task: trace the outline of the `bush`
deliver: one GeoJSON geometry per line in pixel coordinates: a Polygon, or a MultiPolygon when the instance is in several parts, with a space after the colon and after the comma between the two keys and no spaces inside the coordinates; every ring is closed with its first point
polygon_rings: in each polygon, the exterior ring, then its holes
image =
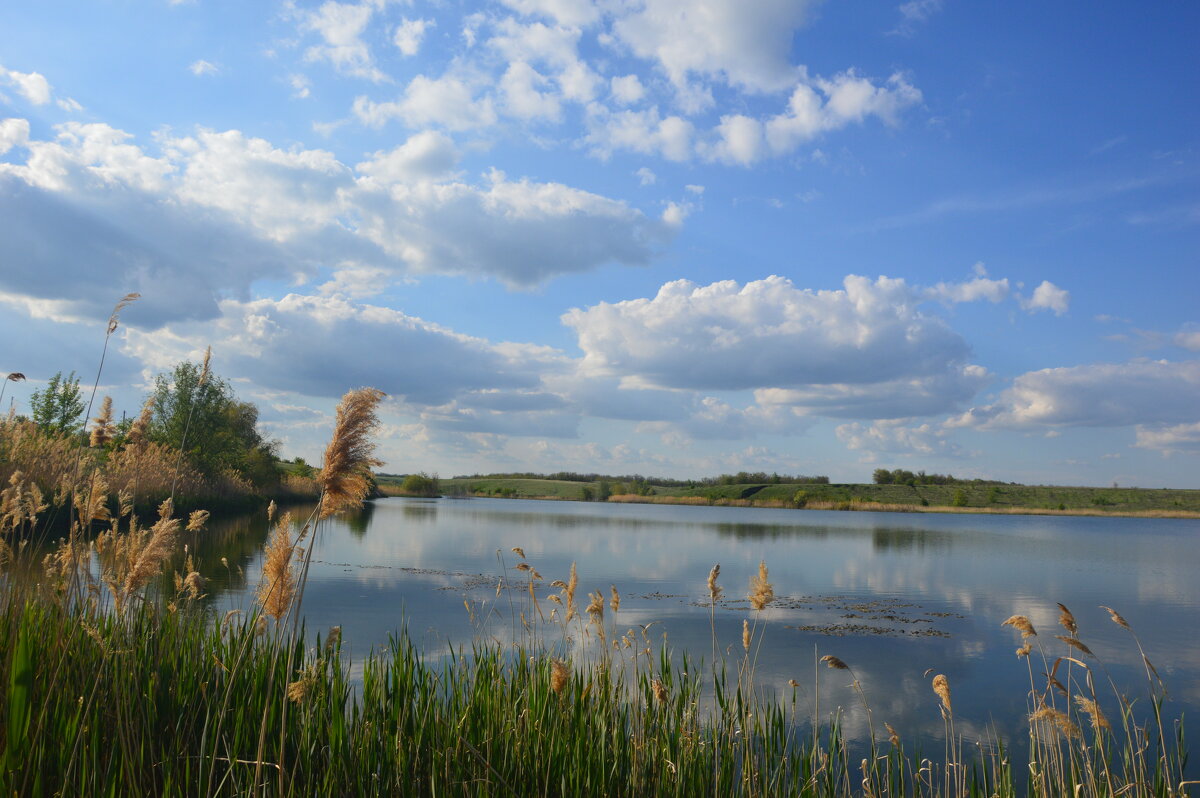
{"type": "Polygon", "coordinates": [[[964,491],[960,489],[955,492],[950,506],[959,507],[964,507],[968,506],[968,502],[967,497],[964,491]]]}
{"type": "Polygon", "coordinates": [[[424,473],[416,473],[406,476],[401,486],[401,490],[407,494],[416,496],[433,497],[439,495],[439,480],[424,473]]]}

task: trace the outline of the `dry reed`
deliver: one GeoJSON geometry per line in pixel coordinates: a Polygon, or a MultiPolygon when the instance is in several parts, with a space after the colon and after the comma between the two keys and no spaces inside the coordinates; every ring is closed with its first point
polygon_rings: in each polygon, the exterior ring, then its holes
{"type": "Polygon", "coordinates": [[[103,399],[99,412],[93,420],[94,424],[90,432],[89,443],[93,448],[103,448],[111,442],[114,436],[112,398],[106,395],[103,399]]]}
{"type": "Polygon", "coordinates": [[[285,512],[276,525],[265,551],[262,579],[258,588],[257,597],[265,613],[278,621],[284,616],[290,607],[297,591],[297,586],[292,557],[295,547],[291,537],[292,518],[290,513],[285,512]]]}
{"type": "Polygon", "coordinates": [[[379,423],[375,408],[386,394],[374,388],[363,388],[347,392],[337,407],[334,433],[324,455],[324,464],[318,479],[322,489],[322,504],[321,517],[325,518],[343,509],[359,506],[370,487],[370,468],[383,463],[373,456],[375,445],[370,436],[379,423]]]}

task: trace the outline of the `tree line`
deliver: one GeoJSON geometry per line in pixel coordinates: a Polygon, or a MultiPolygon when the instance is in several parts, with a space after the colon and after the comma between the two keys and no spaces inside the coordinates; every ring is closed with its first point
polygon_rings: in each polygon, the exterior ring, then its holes
{"type": "Polygon", "coordinates": [[[614,475],[561,471],[546,474],[531,472],[513,472],[482,474],[458,475],[453,479],[534,479],[579,482],[602,482],[625,485],[688,488],[723,485],[750,484],[829,484],[829,476],[814,476],[742,471],[735,474],[728,474],[698,479],[676,479],[661,477],[647,477],[640,474],[614,475]]]}
{"type": "Polygon", "coordinates": [[[899,468],[890,471],[880,467],[873,472],[873,480],[875,484],[884,485],[892,484],[913,486],[920,485],[955,485],[959,484],[982,485],[1016,485],[1020,483],[1007,483],[1002,481],[978,479],[963,479],[957,478],[950,474],[928,474],[923,470],[915,472],[899,468]]]}

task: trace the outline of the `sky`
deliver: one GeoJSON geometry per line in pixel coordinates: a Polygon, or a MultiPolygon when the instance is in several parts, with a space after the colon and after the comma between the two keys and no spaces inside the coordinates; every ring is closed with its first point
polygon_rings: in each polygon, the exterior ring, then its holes
{"type": "Polygon", "coordinates": [[[122,312],[99,383],[121,413],[136,414],[153,377],[212,348],[213,370],[260,410],[261,429],[288,455],[319,463],[340,395],[368,384],[387,392],[378,441],[386,472],[574,471],[692,478],[741,470],[828,475],[835,481],[868,481],[876,467],[1034,483],[1200,488],[1200,6],[1191,3],[736,0],[285,1],[51,0],[0,6],[0,371],[28,375],[6,392],[18,414],[55,371],[95,377],[112,305],[128,291],[142,296],[122,312]]]}

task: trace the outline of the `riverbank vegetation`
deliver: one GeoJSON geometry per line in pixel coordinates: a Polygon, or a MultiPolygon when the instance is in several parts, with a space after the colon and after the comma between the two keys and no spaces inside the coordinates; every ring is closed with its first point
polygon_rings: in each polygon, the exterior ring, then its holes
{"type": "Polygon", "coordinates": [[[590,482],[574,480],[496,477],[458,477],[440,480],[443,492],[464,495],[592,501],[616,501],[700,505],[915,512],[1012,513],[1200,518],[1200,490],[1056,486],[1033,486],[977,480],[959,480],[943,475],[919,475],[928,481],[919,481],[916,474],[911,485],[907,480],[868,484],[850,484],[815,481],[804,483],[776,482],[706,484],[687,487],[661,485],[651,480],[621,482],[604,478],[590,482]]]}

